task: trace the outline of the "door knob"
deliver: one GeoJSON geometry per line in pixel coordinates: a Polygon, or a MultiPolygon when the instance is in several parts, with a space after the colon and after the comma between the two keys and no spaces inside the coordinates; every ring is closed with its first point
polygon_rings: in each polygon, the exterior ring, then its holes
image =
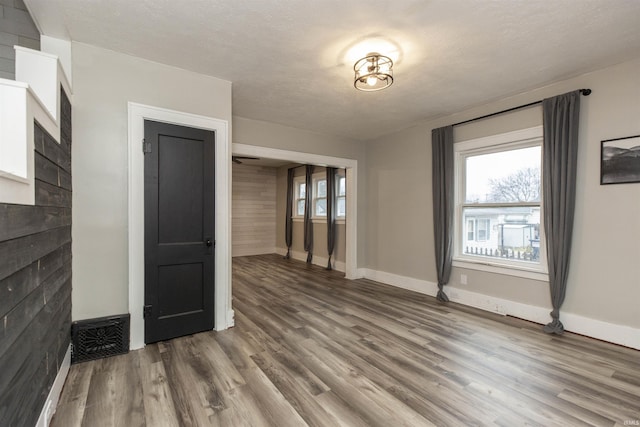
{"type": "Polygon", "coordinates": [[[206,238],[205,243],[207,247],[211,247],[212,246],[212,242],[211,238],[206,238]]]}

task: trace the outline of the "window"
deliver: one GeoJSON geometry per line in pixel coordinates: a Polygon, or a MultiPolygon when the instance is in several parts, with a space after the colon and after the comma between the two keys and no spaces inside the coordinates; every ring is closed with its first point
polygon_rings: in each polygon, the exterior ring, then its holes
{"type": "MultiPolygon", "coordinates": [[[[325,219],[327,215],[327,198],[328,194],[327,187],[326,173],[322,172],[313,175],[311,191],[312,199],[312,219],[325,219]]],[[[299,176],[294,178],[293,217],[298,218],[304,217],[306,191],[305,176],[299,176]]],[[[346,216],[346,180],[345,176],[338,173],[336,177],[336,219],[340,220],[344,220],[346,216]]]]}
{"type": "Polygon", "coordinates": [[[326,174],[322,174],[314,177],[313,180],[313,185],[314,189],[313,194],[313,205],[314,203],[313,217],[327,217],[327,182],[326,178],[320,178],[320,176],[326,176],[326,174]]]}
{"type": "Polygon", "coordinates": [[[490,219],[481,218],[476,220],[477,227],[477,241],[485,241],[489,240],[490,234],[490,219]]]}
{"type": "Polygon", "coordinates": [[[467,219],[467,240],[470,241],[474,241],[475,239],[475,222],[473,219],[469,219],[468,221],[467,219]]]}
{"type": "Polygon", "coordinates": [[[338,187],[336,192],[337,196],[336,211],[336,218],[340,219],[344,219],[346,216],[346,177],[342,175],[337,175],[337,187],[338,187]]]}
{"type": "Polygon", "coordinates": [[[293,217],[303,217],[305,212],[306,185],[304,176],[302,177],[298,177],[294,179],[294,207],[293,211],[294,213],[293,217]]]}
{"type": "MultiPolygon", "coordinates": [[[[463,263],[494,266],[542,273],[546,272],[543,240],[541,236],[541,198],[542,128],[538,127],[521,131],[468,141],[455,144],[456,190],[455,247],[454,260],[463,263]]],[[[474,268],[472,264],[463,267],[474,268]]]]}

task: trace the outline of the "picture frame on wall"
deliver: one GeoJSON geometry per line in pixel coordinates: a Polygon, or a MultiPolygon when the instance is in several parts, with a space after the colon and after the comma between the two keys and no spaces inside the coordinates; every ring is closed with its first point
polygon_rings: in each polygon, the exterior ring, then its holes
{"type": "Polygon", "coordinates": [[[601,141],[601,172],[600,181],[601,185],[609,184],[636,183],[640,182],[640,135],[605,140],[601,141]]]}

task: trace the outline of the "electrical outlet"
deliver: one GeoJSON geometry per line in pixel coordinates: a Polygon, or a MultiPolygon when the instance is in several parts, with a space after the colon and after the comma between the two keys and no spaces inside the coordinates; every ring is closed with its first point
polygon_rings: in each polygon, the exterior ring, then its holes
{"type": "Polygon", "coordinates": [[[460,279],[460,283],[463,285],[467,285],[468,283],[468,278],[466,274],[461,274],[460,279]]]}

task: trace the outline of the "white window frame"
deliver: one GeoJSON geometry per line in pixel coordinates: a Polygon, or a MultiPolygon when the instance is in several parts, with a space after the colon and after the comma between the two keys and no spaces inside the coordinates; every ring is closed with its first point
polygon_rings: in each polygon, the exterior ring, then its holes
{"type": "MultiPolygon", "coordinates": [[[[483,257],[465,254],[463,250],[465,229],[463,222],[463,208],[468,207],[474,207],[474,203],[465,203],[465,172],[464,167],[466,157],[484,154],[488,154],[542,145],[543,130],[541,126],[531,128],[460,142],[454,144],[455,192],[453,266],[457,267],[509,275],[544,281],[548,281],[548,275],[546,259],[546,249],[544,233],[542,193],[542,176],[541,180],[540,223],[540,260],[539,264],[508,259],[483,257]]],[[[478,227],[474,222],[474,241],[478,236],[478,227]]],[[[505,204],[488,204],[484,203],[477,206],[505,206],[505,204]]],[[[531,204],[538,206],[538,202],[531,204]]],[[[542,157],[540,161],[542,166],[542,157]]]]}
{"type": "MultiPolygon", "coordinates": [[[[312,206],[312,216],[311,218],[314,223],[322,223],[326,222],[326,216],[320,216],[316,215],[316,204],[318,199],[326,199],[326,197],[317,197],[317,183],[322,180],[326,180],[326,172],[320,172],[312,175],[312,186],[311,190],[312,206]]],[[[306,176],[294,176],[293,190],[294,192],[292,211],[292,219],[297,222],[304,220],[304,215],[297,215],[297,205],[299,200],[304,199],[299,197],[299,186],[306,183],[306,176]]],[[[347,188],[346,175],[343,170],[336,172],[336,199],[342,198],[345,199],[345,209],[346,207],[346,200],[347,188]],[[338,196],[339,184],[339,178],[345,178],[345,196],[338,196]]],[[[346,215],[340,216],[336,215],[336,224],[346,224],[346,215]]]]}
{"type": "Polygon", "coordinates": [[[343,171],[338,171],[336,174],[336,208],[337,210],[338,201],[343,198],[345,202],[345,215],[339,215],[336,211],[336,223],[344,223],[346,219],[346,201],[347,187],[346,176],[343,171]],[[345,179],[345,195],[340,197],[339,192],[339,188],[340,179],[345,179]]]}
{"type": "MultiPolygon", "coordinates": [[[[298,176],[294,178],[293,184],[294,198],[293,196],[292,218],[297,219],[304,219],[304,214],[299,216],[297,209],[298,201],[301,200],[305,201],[305,197],[300,197],[299,191],[300,187],[300,184],[306,184],[306,180],[305,176],[298,176]]],[[[305,188],[305,192],[310,190],[305,188]]]]}
{"type": "Polygon", "coordinates": [[[317,215],[317,204],[319,200],[327,200],[328,193],[323,197],[318,197],[317,193],[318,185],[319,181],[325,181],[325,187],[326,185],[326,173],[317,173],[312,175],[312,220],[321,220],[326,221],[327,215],[317,215]]]}

